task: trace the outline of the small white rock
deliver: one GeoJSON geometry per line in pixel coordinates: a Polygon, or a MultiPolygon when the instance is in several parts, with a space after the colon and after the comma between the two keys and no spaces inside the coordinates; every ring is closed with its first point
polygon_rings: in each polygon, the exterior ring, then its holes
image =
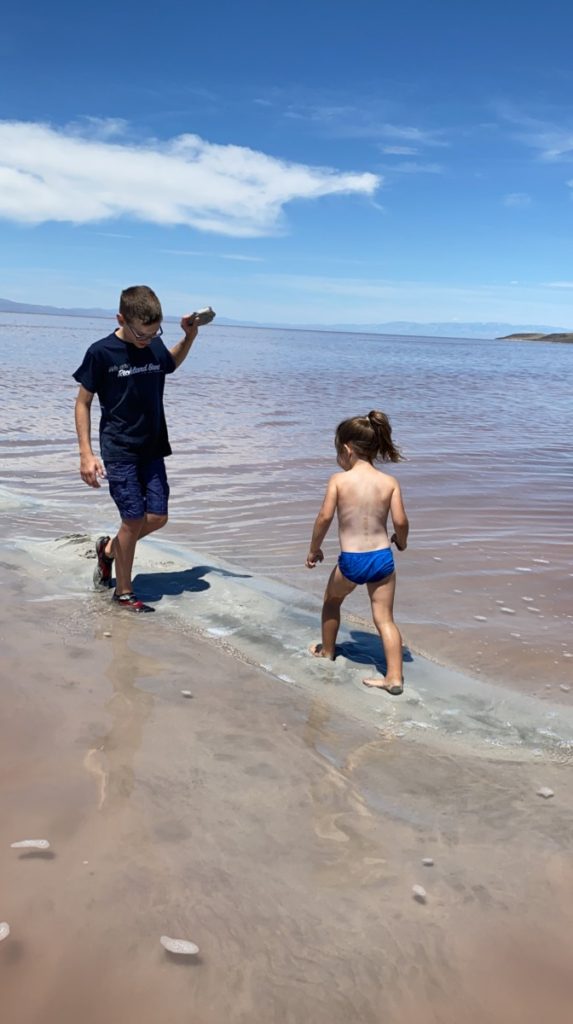
{"type": "Polygon", "coordinates": [[[426,857],[422,859],[422,865],[426,867],[430,867],[434,866],[434,862],[433,858],[429,857],[426,857]]]}
{"type": "Polygon", "coordinates": [[[9,936],[10,932],[10,925],[6,922],[0,922],[0,941],[4,940],[9,936]]]}
{"type": "Polygon", "coordinates": [[[567,693],[570,692],[571,688],[569,685],[565,684],[560,684],[560,688],[562,691],[567,693]]]}
{"type": "Polygon", "coordinates": [[[500,609],[502,613],[510,614],[515,614],[515,610],[509,607],[504,606],[500,609]]]}
{"type": "Polygon", "coordinates": [[[547,787],[541,787],[536,794],[546,799],[552,798],[554,795],[554,791],[547,787]]]}
{"type": "Polygon", "coordinates": [[[474,615],[474,619],[477,621],[483,622],[487,621],[487,618],[485,616],[479,615],[474,615]]]}
{"type": "Polygon", "coordinates": [[[24,848],[46,850],[50,847],[49,841],[42,839],[25,839],[27,840],[18,841],[11,844],[11,848],[17,849],[20,848],[24,848]]]}
{"type": "Polygon", "coordinates": [[[187,940],[181,939],[175,939],[165,935],[160,937],[160,944],[168,951],[174,954],[185,955],[195,955],[199,953],[199,947],[195,944],[187,940]]]}
{"type": "Polygon", "coordinates": [[[417,884],[412,887],[412,893],[414,897],[417,902],[425,904],[427,901],[427,894],[425,889],[420,885],[417,884]]]}
{"type": "Polygon", "coordinates": [[[110,632],[104,632],[103,635],[104,637],[108,637],[108,638],[112,636],[112,633],[110,632]]]}
{"type": "Polygon", "coordinates": [[[192,692],[188,690],[181,690],[181,695],[185,697],[186,698],[192,698],[192,692]]]}

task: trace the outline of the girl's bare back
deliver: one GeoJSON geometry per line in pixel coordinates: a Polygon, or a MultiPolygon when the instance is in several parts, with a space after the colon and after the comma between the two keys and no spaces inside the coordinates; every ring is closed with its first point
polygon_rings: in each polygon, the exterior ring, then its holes
{"type": "Polygon", "coordinates": [[[395,478],[376,469],[368,462],[360,460],[348,471],[335,476],[337,495],[337,509],[340,545],[342,551],[357,552],[381,549],[390,545],[387,529],[387,519],[392,507],[393,495],[400,495],[398,484],[395,478]]]}

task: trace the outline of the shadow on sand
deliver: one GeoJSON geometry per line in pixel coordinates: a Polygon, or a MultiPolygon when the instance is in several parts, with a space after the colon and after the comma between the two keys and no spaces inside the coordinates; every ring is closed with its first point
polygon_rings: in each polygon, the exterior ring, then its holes
{"type": "MultiPolygon", "coordinates": [[[[377,634],[359,630],[351,630],[350,634],[353,639],[336,645],[336,655],[344,657],[348,660],[357,664],[370,666],[384,676],[386,672],[386,664],[381,643],[377,634]]],[[[405,663],[412,663],[414,659],[409,649],[404,646],[403,651],[403,659],[405,663]]]]}
{"type": "Polygon", "coordinates": [[[209,589],[210,584],[204,577],[213,572],[220,576],[244,579],[250,578],[250,574],[234,573],[214,566],[202,565],[188,569],[177,571],[138,574],[134,580],[134,589],[140,599],[146,602],[158,602],[165,596],[177,596],[186,592],[195,593],[209,589]]]}

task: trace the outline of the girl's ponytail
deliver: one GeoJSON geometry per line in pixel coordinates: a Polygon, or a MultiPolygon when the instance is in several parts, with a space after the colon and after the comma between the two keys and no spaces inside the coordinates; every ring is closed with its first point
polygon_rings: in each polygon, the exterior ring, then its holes
{"type": "Polygon", "coordinates": [[[337,428],[335,439],[336,451],[341,452],[345,445],[350,445],[358,456],[367,459],[371,462],[375,460],[395,462],[403,461],[403,457],[398,447],[392,442],[391,425],[389,419],[383,411],[373,410],[367,416],[350,418],[340,423],[337,428]]]}
{"type": "Polygon", "coordinates": [[[393,442],[391,428],[390,420],[384,412],[377,410],[373,410],[368,415],[368,419],[375,433],[378,447],[378,452],[377,457],[382,461],[398,462],[404,460],[400,450],[393,442]]]}

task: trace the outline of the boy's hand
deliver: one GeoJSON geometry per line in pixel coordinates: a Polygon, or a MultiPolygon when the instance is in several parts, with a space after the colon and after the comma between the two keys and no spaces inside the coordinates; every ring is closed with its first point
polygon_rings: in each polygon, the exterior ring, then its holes
{"type": "Polygon", "coordinates": [[[194,313],[184,315],[179,323],[187,339],[190,335],[194,339],[198,332],[199,323],[197,321],[197,315],[194,313]]]}
{"type": "Polygon", "coordinates": [[[87,456],[81,456],[80,461],[80,474],[83,481],[88,485],[95,488],[100,488],[99,479],[105,478],[105,471],[102,462],[94,454],[87,456]]]}
{"type": "Polygon", "coordinates": [[[320,548],[315,551],[310,550],[308,554],[305,562],[305,566],[311,569],[316,566],[317,562],[321,562],[325,559],[322,551],[320,548]]]}

